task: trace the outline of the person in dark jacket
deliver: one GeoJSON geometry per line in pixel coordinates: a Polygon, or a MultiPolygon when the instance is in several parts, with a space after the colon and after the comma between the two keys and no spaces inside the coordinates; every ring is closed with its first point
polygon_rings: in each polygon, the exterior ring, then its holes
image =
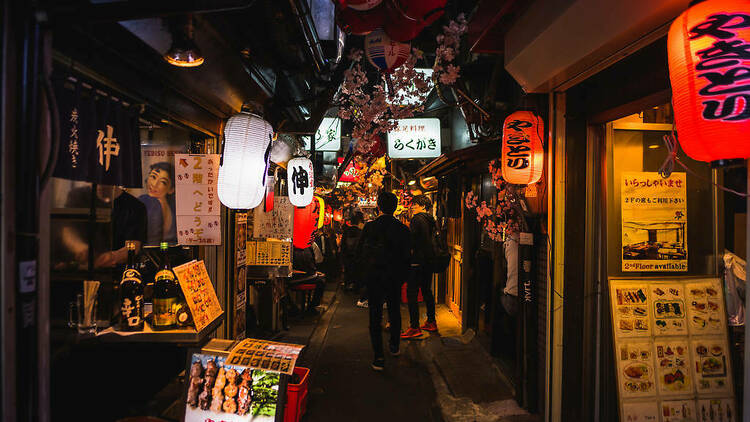
{"type": "Polygon", "coordinates": [[[412,273],[407,285],[407,293],[410,321],[410,327],[400,337],[405,338],[412,338],[421,336],[421,330],[436,332],[437,328],[435,310],[435,302],[432,290],[432,271],[427,264],[433,257],[432,240],[433,232],[436,228],[435,219],[426,211],[432,208],[431,200],[426,196],[420,195],[413,198],[411,206],[412,218],[410,222],[412,257],[411,261],[412,273]],[[420,327],[419,322],[419,313],[418,294],[420,290],[426,307],[427,321],[420,327]]]}
{"type": "Polygon", "coordinates": [[[341,252],[343,261],[345,282],[348,289],[352,290],[357,289],[360,295],[357,306],[362,307],[367,307],[367,301],[364,283],[357,260],[356,249],[360,239],[364,225],[364,216],[362,212],[358,211],[352,215],[348,225],[344,229],[341,244],[341,252]]]}
{"type": "Polygon", "coordinates": [[[388,191],[379,194],[377,202],[380,215],[365,226],[357,249],[369,295],[369,330],[375,358],[371,367],[377,371],[382,371],[385,366],[382,337],[383,302],[387,303],[390,330],[389,353],[397,357],[400,353],[399,347],[401,326],[400,303],[400,286],[408,275],[410,256],[410,238],[409,229],[403,224],[393,217],[398,201],[397,197],[388,191]]]}

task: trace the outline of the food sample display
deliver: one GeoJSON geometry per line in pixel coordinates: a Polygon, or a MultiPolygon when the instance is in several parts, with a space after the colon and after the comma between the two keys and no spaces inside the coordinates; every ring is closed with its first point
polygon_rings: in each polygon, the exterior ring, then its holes
{"type": "Polygon", "coordinates": [[[696,386],[698,393],[727,393],[731,392],[729,361],[728,353],[725,338],[718,336],[693,339],[691,342],[691,348],[693,356],[695,374],[696,386]]]}
{"type": "Polygon", "coordinates": [[[683,335],[688,333],[688,329],[686,319],[686,313],[684,287],[680,284],[653,284],[650,289],[651,293],[653,318],[654,324],[654,335],[683,335]]]}
{"type": "Polygon", "coordinates": [[[725,317],[722,290],[721,286],[718,281],[709,281],[711,282],[692,283],[686,284],[688,311],[688,319],[691,334],[695,335],[708,334],[710,335],[725,330],[725,317]]]}
{"type": "Polygon", "coordinates": [[[658,375],[657,382],[659,392],[663,394],[692,394],[693,390],[692,375],[688,342],[681,339],[679,340],[661,340],[655,342],[655,346],[656,366],[658,375]]]}
{"type": "Polygon", "coordinates": [[[612,298],[614,327],[617,337],[647,337],[651,335],[649,315],[649,291],[644,285],[628,284],[622,284],[612,288],[612,298]]]}
{"type": "Polygon", "coordinates": [[[653,343],[649,342],[623,342],[617,345],[618,376],[618,380],[622,397],[637,397],[652,396],[655,391],[655,376],[653,360],[653,343]]]}

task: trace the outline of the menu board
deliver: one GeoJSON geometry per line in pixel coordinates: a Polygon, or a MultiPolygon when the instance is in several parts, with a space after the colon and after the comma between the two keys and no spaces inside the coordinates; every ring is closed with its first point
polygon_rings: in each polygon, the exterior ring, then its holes
{"type": "Polygon", "coordinates": [[[650,287],[652,302],[652,310],[654,317],[654,324],[653,329],[656,336],[662,335],[666,336],[677,335],[684,335],[688,333],[688,328],[686,319],[685,292],[685,287],[681,284],[655,284],[650,287]]]}
{"type": "Polygon", "coordinates": [[[224,313],[219,302],[213,286],[206,270],[204,262],[194,260],[176,267],[173,270],[178,279],[197,330],[199,332],[224,313]]]}
{"type": "Polygon", "coordinates": [[[256,369],[262,369],[292,375],[295,364],[300,353],[305,346],[300,345],[274,342],[270,341],[254,339],[244,339],[233,348],[227,358],[227,362],[233,364],[239,364],[256,369]]]}
{"type": "Polygon", "coordinates": [[[291,239],[293,235],[293,227],[294,207],[290,202],[288,196],[275,196],[273,209],[266,212],[263,207],[256,207],[253,211],[254,215],[253,232],[253,238],[260,239],[272,238],[275,239],[291,239]]]}
{"type": "Polygon", "coordinates": [[[655,352],[657,372],[657,383],[659,393],[665,395],[677,394],[686,395],[692,395],[693,391],[692,374],[690,360],[689,346],[686,339],[671,339],[667,340],[660,340],[655,342],[655,352]]]}
{"type": "Polygon", "coordinates": [[[729,358],[729,354],[725,338],[720,336],[698,338],[691,340],[691,349],[693,356],[697,391],[700,393],[727,393],[731,392],[731,375],[729,358]]]}
{"type": "Polygon", "coordinates": [[[660,406],[662,417],[662,422],[696,422],[696,413],[695,406],[696,404],[694,400],[672,400],[668,401],[663,401],[660,406]]]}
{"type": "Polygon", "coordinates": [[[623,404],[623,416],[621,421],[626,422],[659,422],[657,403],[649,401],[647,402],[631,402],[623,404]]]}
{"type": "Polygon", "coordinates": [[[651,342],[634,342],[630,343],[622,343],[617,346],[618,377],[620,388],[621,397],[637,397],[652,396],[655,391],[655,379],[654,362],[652,354],[653,346],[651,342]]]}
{"type": "Polygon", "coordinates": [[[256,241],[247,241],[247,265],[286,266],[291,265],[291,257],[292,249],[290,241],[274,240],[270,240],[264,241],[260,240],[256,241]]]}
{"type": "Polygon", "coordinates": [[[696,422],[736,422],[740,420],[736,413],[736,410],[734,406],[734,399],[730,398],[717,398],[713,399],[708,399],[698,400],[696,409],[697,413],[696,422]]]}
{"type": "Polygon", "coordinates": [[[722,287],[718,280],[686,284],[688,308],[688,316],[690,331],[692,335],[703,334],[714,334],[718,332],[724,331],[726,327],[724,305],[724,300],[722,292],[722,287]]]}
{"type": "Polygon", "coordinates": [[[220,158],[219,154],[175,154],[176,190],[176,225],[179,245],[221,245],[220,211],[221,207],[217,194],[218,169],[220,158]]]}
{"type": "Polygon", "coordinates": [[[728,415],[735,415],[727,335],[723,287],[718,279],[683,278],[667,280],[634,279],[610,280],[611,308],[621,416],[621,421],[644,421],[651,420],[663,422],[682,421],[696,422],[733,421],[728,415]],[[656,410],[646,402],[659,406],[656,410]]]}
{"type": "Polygon", "coordinates": [[[649,290],[644,284],[626,284],[624,283],[612,288],[612,301],[614,328],[617,337],[649,337],[651,333],[648,308],[649,308],[649,290]]]}

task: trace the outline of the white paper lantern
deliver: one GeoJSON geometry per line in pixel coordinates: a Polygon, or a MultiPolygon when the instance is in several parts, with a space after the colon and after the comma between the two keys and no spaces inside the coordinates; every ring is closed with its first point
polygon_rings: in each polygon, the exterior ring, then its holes
{"type": "Polygon", "coordinates": [[[312,161],[309,158],[299,157],[289,161],[287,167],[287,175],[289,199],[292,205],[299,207],[305,207],[312,202],[314,189],[314,173],[312,161]]]}
{"type": "Polygon", "coordinates": [[[225,138],[223,160],[218,173],[218,197],[222,204],[233,209],[251,209],[256,207],[262,202],[265,191],[264,183],[268,160],[267,152],[273,133],[273,129],[269,123],[256,115],[245,112],[241,112],[228,120],[225,129],[225,138]]]}

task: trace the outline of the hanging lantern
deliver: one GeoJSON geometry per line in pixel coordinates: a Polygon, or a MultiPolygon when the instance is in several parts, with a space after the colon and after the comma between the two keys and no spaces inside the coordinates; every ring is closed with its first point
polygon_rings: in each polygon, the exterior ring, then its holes
{"type": "Polygon", "coordinates": [[[447,0],[393,0],[386,3],[386,20],[383,28],[392,40],[403,42],[410,41],[418,36],[423,29],[431,24],[441,16],[444,12],[444,8],[447,0]]]}
{"type": "Polygon", "coordinates": [[[312,202],[314,190],[314,173],[312,161],[304,157],[290,159],[287,166],[287,178],[289,197],[290,203],[297,207],[304,207],[312,202]]]}
{"type": "Polygon", "coordinates": [[[322,228],[324,224],[325,204],[324,200],[320,197],[316,195],[313,202],[317,204],[316,208],[315,208],[314,212],[317,216],[317,228],[322,228]]]}
{"type": "Polygon", "coordinates": [[[353,35],[366,35],[384,25],[386,18],[386,13],[383,5],[367,11],[359,11],[349,8],[344,8],[339,10],[336,15],[337,23],[342,30],[353,35]]]}
{"type": "Polygon", "coordinates": [[[709,0],[694,5],[684,12],[672,23],[668,35],[668,59],[676,127],[680,144],[687,155],[696,160],[711,161],[750,158],[750,143],[747,138],[750,131],[750,84],[747,80],[750,75],[750,58],[745,47],[750,40],[750,2],[743,0],[709,0]]]}
{"type": "Polygon", "coordinates": [[[403,64],[408,58],[410,54],[410,44],[394,41],[382,30],[377,30],[372,32],[365,37],[365,52],[368,60],[372,65],[385,72],[389,73],[403,64]]]}
{"type": "Polygon", "coordinates": [[[383,157],[387,152],[387,148],[385,143],[382,137],[376,134],[377,135],[373,135],[373,140],[372,144],[367,153],[368,154],[373,156],[377,158],[383,157]]]}
{"type": "Polygon", "coordinates": [[[304,249],[311,246],[312,234],[317,226],[318,216],[317,209],[319,205],[316,201],[312,201],[305,207],[294,207],[293,236],[293,244],[295,248],[304,249]]]}
{"type": "Polygon", "coordinates": [[[270,124],[256,115],[245,112],[241,112],[228,120],[225,129],[225,138],[222,162],[218,174],[218,184],[217,193],[222,204],[232,209],[249,209],[257,207],[263,200],[265,192],[265,181],[268,163],[269,147],[273,130],[270,124]]]}
{"type": "Polygon", "coordinates": [[[542,174],[544,162],[544,152],[543,143],[544,125],[542,119],[530,111],[516,111],[505,119],[503,128],[502,151],[502,176],[505,181],[512,184],[526,185],[538,182],[542,174]]]}
{"type": "Polygon", "coordinates": [[[362,11],[366,11],[372,9],[381,4],[383,0],[338,0],[339,5],[343,7],[348,7],[355,10],[362,11]]]}

